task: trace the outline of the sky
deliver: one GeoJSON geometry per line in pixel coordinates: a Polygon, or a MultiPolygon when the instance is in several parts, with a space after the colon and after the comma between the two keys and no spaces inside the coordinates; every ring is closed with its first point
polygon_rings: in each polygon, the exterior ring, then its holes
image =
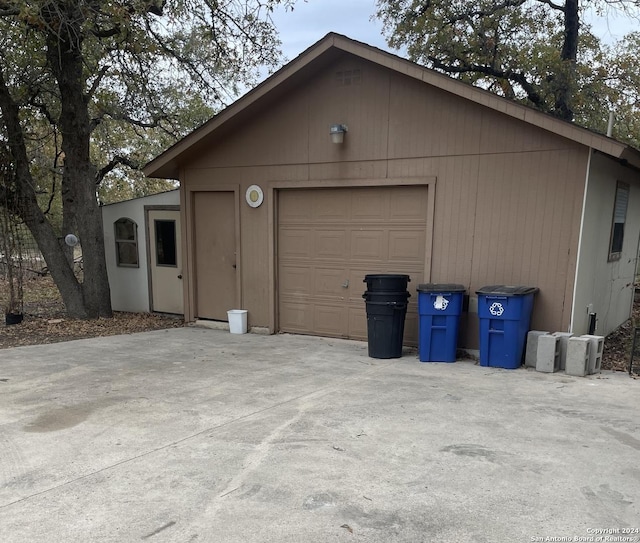
{"type": "MultiPolygon", "coordinates": [[[[287,59],[291,60],[324,36],[330,32],[336,32],[384,50],[390,50],[381,34],[382,26],[380,22],[371,18],[375,11],[376,0],[297,0],[293,12],[278,9],[273,16],[280,33],[283,52],[287,59]]],[[[605,41],[612,41],[637,27],[638,23],[612,13],[608,18],[598,17],[593,13],[588,13],[587,20],[592,24],[595,34],[605,41]]]]}
{"type": "Polygon", "coordinates": [[[389,50],[382,35],[382,26],[379,21],[370,20],[375,11],[376,0],[297,0],[293,12],[282,9],[277,10],[274,15],[274,20],[279,31],[284,55],[291,60],[330,32],[335,32],[382,49],[389,50]]]}

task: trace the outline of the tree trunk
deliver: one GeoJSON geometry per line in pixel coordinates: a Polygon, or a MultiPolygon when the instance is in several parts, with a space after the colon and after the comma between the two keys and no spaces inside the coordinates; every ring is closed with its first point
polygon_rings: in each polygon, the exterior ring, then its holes
{"type": "Polygon", "coordinates": [[[561,53],[561,66],[556,76],[555,109],[558,116],[563,119],[569,121],[573,120],[574,114],[572,104],[572,98],[575,92],[576,78],[576,66],[578,46],[579,28],[579,17],[578,0],[565,0],[564,15],[564,38],[561,53]]]}
{"type": "Polygon", "coordinates": [[[89,318],[89,314],[86,310],[81,287],[66,256],[61,237],[57,236],[52,226],[38,205],[35,193],[25,191],[21,198],[21,211],[22,217],[30,230],[47,264],[49,271],[59,290],[68,316],[74,318],[89,318]]]}
{"type": "Polygon", "coordinates": [[[61,109],[59,123],[63,137],[62,150],[64,154],[63,190],[64,227],[73,226],[82,244],[84,265],[84,280],[80,283],[74,274],[73,260],[64,244],[65,231],[59,236],[37,203],[36,184],[31,173],[26,143],[19,115],[19,108],[8,89],[3,73],[0,70],[0,118],[6,127],[6,133],[10,135],[7,144],[13,163],[12,183],[0,188],[6,196],[10,196],[16,205],[16,209],[33,235],[64,301],[67,313],[72,318],[112,317],[109,288],[105,258],[101,215],[95,190],[96,170],[90,159],[89,149],[91,130],[87,99],[84,95],[85,77],[83,71],[81,28],[83,14],[75,4],[58,3],[51,9],[47,27],[51,30],[47,40],[47,63],[59,86],[61,109]]]}
{"type": "MultiPolygon", "coordinates": [[[[65,33],[49,34],[47,42],[47,57],[48,63],[58,83],[61,99],[61,110],[59,121],[62,137],[62,149],[64,156],[63,187],[63,207],[65,211],[65,226],[69,226],[70,218],[75,224],[83,253],[84,277],[82,288],[85,316],[91,318],[112,316],[108,278],[106,268],[101,212],[98,206],[96,191],[97,171],[90,158],[91,121],[84,92],[85,80],[83,75],[82,40],[80,32],[71,32],[69,28],[65,33]]],[[[72,27],[81,23],[82,15],[79,10],[68,14],[67,24],[72,27]]]]}
{"type": "Polygon", "coordinates": [[[7,143],[14,167],[11,189],[7,179],[3,188],[7,200],[11,198],[13,207],[27,225],[46,261],[53,278],[60,292],[68,314],[76,318],[84,318],[88,316],[85,310],[81,288],[65,256],[60,240],[37,203],[35,190],[36,184],[29,169],[29,162],[24,137],[20,123],[18,107],[13,100],[5,83],[4,75],[0,70],[0,109],[7,131],[11,135],[7,143]]]}

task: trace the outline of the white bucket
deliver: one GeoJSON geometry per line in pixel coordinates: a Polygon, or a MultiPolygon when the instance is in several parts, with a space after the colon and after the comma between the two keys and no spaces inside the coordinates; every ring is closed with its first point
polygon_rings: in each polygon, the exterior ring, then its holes
{"type": "Polygon", "coordinates": [[[230,332],[234,334],[243,334],[247,333],[247,318],[248,310],[242,310],[234,309],[227,311],[229,324],[230,332]]]}

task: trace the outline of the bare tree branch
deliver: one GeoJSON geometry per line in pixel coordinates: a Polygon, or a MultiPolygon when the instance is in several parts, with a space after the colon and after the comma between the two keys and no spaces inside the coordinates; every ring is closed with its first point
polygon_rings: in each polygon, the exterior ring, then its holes
{"type": "Polygon", "coordinates": [[[57,124],[57,120],[51,113],[47,106],[43,103],[37,100],[37,98],[35,95],[30,97],[29,101],[27,103],[39,111],[47,120],[53,127],[57,124]]]}
{"type": "Polygon", "coordinates": [[[57,180],[59,174],[58,170],[59,166],[59,160],[62,158],[63,154],[59,149],[58,140],[58,136],[57,131],[54,131],[54,141],[56,150],[53,163],[52,174],[52,187],[47,207],[44,211],[44,214],[47,215],[51,210],[54,199],[56,194],[57,180]]]}
{"type": "Polygon", "coordinates": [[[86,95],[87,99],[89,99],[93,97],[104,77],[108,72],[111,66],[105,65],[101,69],[95,77],[92,83],[91,87],[88,91],[86,95]]]}
{"type": "Polygon", "coordinates": [[[19,110],[17,105],[13,99],[7,85],[3,71],[0,68],[0,109],[7,133],[9,134],[7,145],[8,149],[16,170],[16,177],[22,178],[31,181],[31,175],[29,169],[29,162],[26,144],[20,121],[19,110]]]}
{"type": "Polygon", "coordinates": [[[531,102],[538,107],[544,106],[544,101],[537,91],[535,87],[529,82],[524,74],[510,70],[503,70],[488,66],[471,64],[466,64],[462,59],[458,59],[461,65],[455,65],[445,64],[435,57],[429,56],[428,58],[435,68],[450,73],[460,74],[463,73],[478,73],[497,78],[510,80],[518,84],[524,91],[531,102]]]}
{"type": "MultiPolygon", "coordinates": [[[[506,0],[502,3],[493,5],[490,9],[480,10],[466,11],[458,15],[452,16],[447,18],[447,24],[453,24],[462,21],[468,21],[473,18],[480,18],[490,16],[510,7],[519,7],[526,3],[529,0],[506,0]]],[[[541,1],[546,3],[546,0],[538,0],[541,1]]]]}
{"type": "Polygon", "coordinates": [[[99,185],[103,180],[106,175],[112,171],[119,165],[123,165],[127,166],[132,169],[140,169],[141,164],[126,157],[121,155],[117,155],[109,161],[110,162],[103,167],[97,172],[96,179],[96,185],[99,185]]]}
{"type": "Polygon", "coordinates": [[[550,0],[537,0],[537,1],[547,5],[551,7],[551,8],[555,10],[564,12],[565,10],[565,5],[563,5],[557,4],[550,0]]]}
{"type": "Polygon", "coordinates": [[[20,9],[15,6],[13,2],[0,1],[0,17],[6,17],[15,16],[20,14],[20,9]]]}
{"type": "Polygon", "coordinates": [[[95,36],[100,39],[112,37],[121,34],[121,28],[119,25],[115,25],[115,26],[109,29],[100,29],[96,27],[90,32],[95,36]]]}

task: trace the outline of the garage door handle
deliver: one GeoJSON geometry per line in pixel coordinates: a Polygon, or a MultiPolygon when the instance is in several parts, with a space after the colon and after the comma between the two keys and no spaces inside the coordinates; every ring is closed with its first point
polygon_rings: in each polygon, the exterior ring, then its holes
{"type": "Polygon", "coordinates": [[[347,279],[342,285],[343,288],[348,288],[349,286],[349,280],[347,279]]]}

